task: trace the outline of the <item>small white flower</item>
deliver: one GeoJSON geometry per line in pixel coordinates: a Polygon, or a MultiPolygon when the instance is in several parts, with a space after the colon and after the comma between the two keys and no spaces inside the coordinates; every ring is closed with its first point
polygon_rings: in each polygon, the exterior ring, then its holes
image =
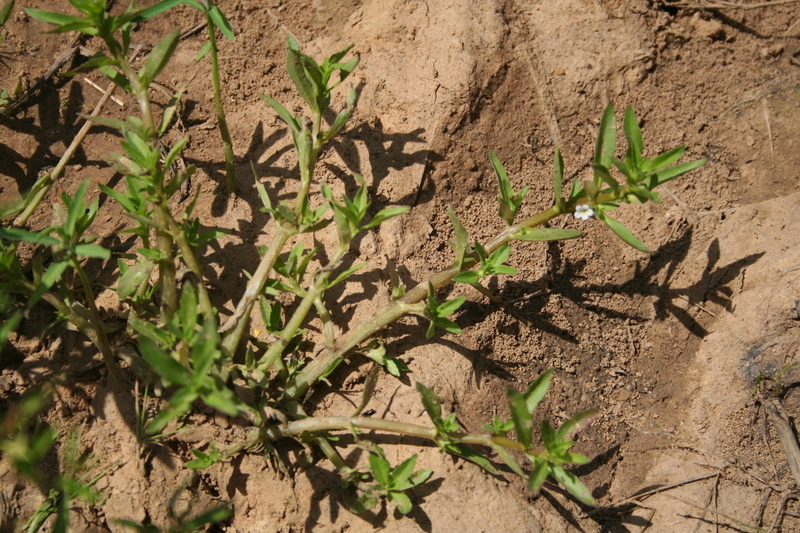
{"type": "Polygon", "coordinates": [[[574,218],[582,220],[587,220],[593,216],[594,212],[592,208],[588,205],[584,204],[576,205],[576,211],[575,209],[574,218]]]}

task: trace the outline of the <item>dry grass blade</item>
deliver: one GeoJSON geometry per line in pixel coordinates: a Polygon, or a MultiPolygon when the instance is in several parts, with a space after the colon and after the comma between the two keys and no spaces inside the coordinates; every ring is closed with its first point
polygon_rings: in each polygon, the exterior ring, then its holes
{"type": "Polygon", "coordinates": [[[647,491],[633,496],[587,513],[587,516],[591,516],[598,513],[612,509],[628,503],[638,504],[641,499],[682,486],[711,478],[720,475],[718,474],[710,474],[708,475],[702,476],[679,482],[647,491]]]}

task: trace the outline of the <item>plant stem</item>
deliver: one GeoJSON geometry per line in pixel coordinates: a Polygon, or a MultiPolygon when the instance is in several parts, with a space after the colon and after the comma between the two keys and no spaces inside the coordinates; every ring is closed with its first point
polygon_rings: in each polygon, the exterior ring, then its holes
{"type": "Polygon", "coordinates": [[[81,281],[87,302],[87,306],[90,314],[90,320],[92,328],[96,333],[96,344],[100,350],[109,373],[114,381],[120,384],[125,383],[125,380],[119,369],[114,358],[114,355],[107,337],[105,329],[105,325],[102,320],[96,305],[94,294],[87,276],[77,259],[72,259],[73,266],[81,281]]]}
{"type": "Polygon", "coordinates": [[[168,217],[167,220],[170,225],[170,230],[175,236],[178,246],[181,251],[184,261],[197,278],[197,284],[200,308],[207,319],[214,319],[214,310],[207,290],[205,286],[202,270],[202,266],[196,255],[195,251],[190,244],[185,234],[171,215],[167,213],[168,217]]]}
{"type": "MultiPolygon", "coordinates": [[[[354,427],[363,430],[371,430],[417,437],[437,441],[438,434],[435,428],[427,427],[403,422],[363,417],[351,417],[337,416],[335,417],[319,417],[307,418],[290,422],[284,426],[260,428],[249,443],[245,446],[254,444],[259,441],[271,441],[286,437],[299,437],[306,434],[335,430],[349,431],[354,427]]],[[[462,433],[451,433],[447,435],[453,442],[475,445],[481,445],[489,447],[500,446],[512,450],[536,454],[538,452],[526,450],[523,444],[505,437],[486,434],[462,433]]]]}
{"type": "Polygon", "coordinates": [[[277,258],[282,251],[284,246],[289,238],[297,232],[293,228],[279,226],[269,246],[256,271],[248,283],[244,294],[237,306],[235,311],[219,329],[220,333],[228,332],[222,342],[222,350],[229,355],[234,353],[242,340],[244,332],[249,322],[249,316],[258,297],[261,293],[277,258]]]}
{"type": "Polygon", "coordinates": [[[232,195],[236,190],[236,179],[234,155],[232,142],[227,123],[221,96],[221,91],[218,58],[218,53],[216,41],[216,27],[211,18],[209,11],[205,10],[206,14],[211,56],[215,108],[221,136],[223,141],[225,162],[226,162],[226,182],[227,192],[232,195]]]}
{"type": "Polygon", "coordinates": [[[272,344],[259,365],[259,370],[266,373],[281,355],[288,344],[300,328],[308,313],[316,300],[322,292],[318,287],[312,286],[308,291],[284,328],[280,337],[272,344]]]}

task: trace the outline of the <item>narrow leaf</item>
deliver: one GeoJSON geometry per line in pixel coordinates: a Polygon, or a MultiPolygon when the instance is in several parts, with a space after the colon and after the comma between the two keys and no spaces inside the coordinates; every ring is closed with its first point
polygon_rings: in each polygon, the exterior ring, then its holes
{"type": "Polygon", "coordinates": [[[616,146],[616,125],[613,106],[609,105],[605,110],[601,120],[596,147],[594,159],[594,164],[600,165],[609,168],[611,164],[611,159],[614,154],[616,146]]]}
{"type": "Polygon", "coordinates": [[[622,224],[608,216],[602,211],[598,211],[596,214],[598,218],[602,221],[616,234],[625,242],[636,249],[646,253],[654,253],[654,251],[648,248],[629,230],[622,224]]]}
{"type": "Polygon", "coordinates": [[[4,25],[9,18],[13,10],[15,4],[15,0],[8,0],[3,6],[0,10],[0,26],[4,25]]]}
{"type": "Polygon", "coordinates": [[[228,20],[217,6],[213,6],[209,11],[209,15],[214,24],[229,41],[235,41],[235,35],[233,29],[228,20]]]}
{"type": "Polygon", "coordinates": [[[262,94],[260,97],[274,109],[279,115],[295,132],[299,132],[301,129],[300,125],[297,119],[277,101],[262,94]]]}
{"type": "Polygon", "coordinates": [[[531,447],[532,425],[532,421],[530,413],[526,406],[526,400],[524,396],[513,388],[509,388],[507,392],[509,399],[508,405],[510,414],[516,431],[519,442],[527,449],[531,447]]]}
{"type": "Polygon", "coordinates": [[[458,219],[454,211],[448,205],[448,215],[454,228],[455,238],[449,241],[455,253],[455,257],[454,266],[461,269],[467,253],[469,253],[469,248],[467,231],[458,219]]]}
{"type": "Polygon", "coordinates": [[[691,162],[683,163],[660,171],[653,175],[649,181],[648,188],[652,189],[685,173],[700,167],[706,163],[706,159],[702,159],[691,162]]]}
{"type": "Polygon", "coordinates": [[[457,455],[479,466],[494,475],[499,475],[499,473],[489,460],[481,454],[468,446],[460,443],[456,443],[445,446],[445,451],[452,454],[457,455]]]}
{"type": "MultiPolygon", "coordinates": [[[[625,111],[623,127],[629,148],[628,151],[632,159],[636,163],[637,168],[642,159],[643,147],[643,140],[636,116],[632,106],[628,106],[625,111]]],[[[608,167],[611,165],[603,165],[608,167]]]]}
{"type": "Polygon", "coordinates": [[[683,154],[685,150],[685,146],[680,146],[663,153],[642,165],[642,172],[651,172],[672,164],[678,160],[683,154]]]}
{"type": "Polygon", "coordinates": [[[369,460],[371,470],[374,478],[383,488],[390,488],[390,464],[376,453],[370,453],[369,460]]]}
{"type": "Polygon", "coordinates": [[[78,244],[75,248],[75,253],[79,256],[96,258],[103,259],[109,259],[111,255],[110,250],[106,249],[101,246],[92,244],[78,244]]]}
{"type": "Polygon", "coordinates": [[[409,513],[412,509],[412,504],[408,496],[400,492],[390,492],[387,494],[387,498],[390,504],[394,505],[401,514],[405,514],[409,513]]]}
{"type": "Polygon", "coordinates": [[[544,397],[549,389],[553,374],[554,374],[554,369],[548,369],[536,380],[531,384],[525,394],[527,410],[531,415],[534,413],[540,402],[544,397]]]}
{"type": "Polygon", "coordinates": [[[550,469],[550,465],[547,461],[540,459],[534,461],[534,467],[528,479],[528,488],[532,493],[537,494],[546,479],[550,469]]]}
{"type": "Polygon", "coordinates": [[[599,413],[599,411],[595,409],[591,409],[582,412],[574,416],[564,423],[557,431],[555,436],[556,440],[571,440],[577,432],[586,427],[596,418],[599,413]]]}
{"type": "Polygon", "coordinates": [[[435,424],[441,420],[441,404],[439,398],[429,389],[417,381],[416,388],[422,398],[422,402],[425,409],[429,416],[435,424]]]}
{"type": "Polygon", "coordinates": [[[562,184],[564,173],[564,162],[559,147],[556,147],[555,151],[554,162],[554,195],[556,202],[561,199],[562,191],[562,184]]]}
{"type": "Polygon", "coordinates": [[[174,30],[160,41],[154,48],[148,57],[145,65],[139,75],[141,84],[147,88],[168,63],[177,45],[180,35],[180,30],[174,30]]]}
{"type": "Polygon", "coordinates": [[[574,496],[581,502],[587,505],[595,506],[596,502],[588,488],[582,483],[578,479],[574,474],[559,466],[552,466],[550,474],[557,481],[562,485],[574,496]]]}

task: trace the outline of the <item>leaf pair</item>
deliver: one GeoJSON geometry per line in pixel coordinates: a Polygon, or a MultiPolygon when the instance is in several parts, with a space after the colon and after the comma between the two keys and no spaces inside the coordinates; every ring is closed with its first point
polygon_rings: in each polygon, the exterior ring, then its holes
{"type": "Polygon", "coordinates": [[[512,225],[519,209],[529,188],[527,186],[516,192],[511,188],[510,181],[506,171],[499,159],[493,151],[489,151],[489,156],[498,180],[500,193],[499,204],[499,213],[501,217],[508,225],[512,225]]]}
{"type": "Polygon", "coordinates": [[[426,337],[430,339],[434,336],[436,326],[440,327],[451,333],[460,333],[461,329],[458,325],[446,318],[456,312],[461,305],[466,301],[466,297],[458,297],[440,304],[436,301],[433,285],[429,282],[427,305],[423,311],[414,313],[430,320],[429,326],[426,332],[426,337]]]}
{"type": "Polygon", "coordinates": [[[354,172],[354,177],[361,185],[352,200],[345,195],[342,196],[342,203],[335,201],[331,190],[327,185],[323,185],[322,190],[323,195],[332,209],[341,245],[346,247],[359,233],[383,223],[408,211],[410,207],[392,207],[381,210],[367,223],[362,223],[371,204],[368,199],[368,194],[365,179],[360,175],[354,172]]]}
{"type": "Polygon", "coordinates": [[[379,446],[375,445],[370,453],[369,462],[375,485],[367,488],[365,492],[351,507],[352,512],[361,513],[374,507],[378,502],[379,497],[383,497],[402,514],[408,514],[412,508],[411,500],[404,492],[424,483],[433,472],[427,469],[415,471],[416,461],[418,456],[415,454],[393,469],[386,459],[383,451],[379,446]]]}

